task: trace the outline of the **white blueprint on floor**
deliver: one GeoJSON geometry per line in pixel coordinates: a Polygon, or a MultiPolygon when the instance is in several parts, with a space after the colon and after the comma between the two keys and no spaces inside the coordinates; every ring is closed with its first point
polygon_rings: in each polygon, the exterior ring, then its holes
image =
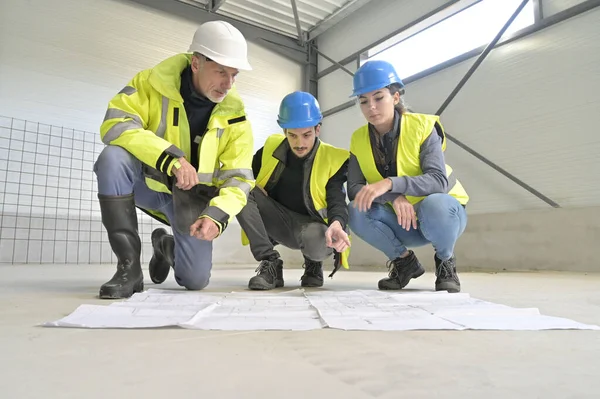
{"type": "Polygon", "coordinates": [[[516,308],[472,298],[468,293],[451,294],[444,292],[384,292],[375,290],[335,291],[318,290],[314,291],[295,290],[284,292],[258,292],[206,293],[151,289],[120,302],[114,302],[109,305],[81,305],[71,314],[59,320],[42,324],[46,326],[88,328],[150,328],[176,326],[189,329],[243,331],[262,330],[312,330],[326,328],[346,330],[400,331],[407,330],[528,330],[573,329],[600,330],[599,326],[582,324],[569,319],[541,315],[537,308],[516,308]]]}

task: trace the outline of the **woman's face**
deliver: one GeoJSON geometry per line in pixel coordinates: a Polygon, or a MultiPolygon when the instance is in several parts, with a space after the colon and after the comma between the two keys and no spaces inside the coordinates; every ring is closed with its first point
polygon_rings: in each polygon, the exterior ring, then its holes
{"type": "Polygon", "coordinates": [[[368,122],[375,126],[387,124],[394,120],[394,107],[399,101],[400,97],[400,93],[391,94],[389,88],[383,88],[361,95],[358,99],[361,111],[368,122]]]}

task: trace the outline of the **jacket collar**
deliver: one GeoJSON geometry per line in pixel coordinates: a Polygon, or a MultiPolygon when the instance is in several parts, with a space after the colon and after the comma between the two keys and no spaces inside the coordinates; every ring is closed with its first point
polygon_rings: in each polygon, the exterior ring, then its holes
{"type": "MultiPolygon", "coordinates": [[[[148,81],[152,87],[162,95],[176,102],[183,103],[183,99],[180,93],[181,81],[181,72],[191,64],[191,54],[183,53],[173,56],[161,62],[151,69],[148,81]]],[[[233,86],[223,101],[215,106],[211,115],[212,117],[208,127],[225,128],[240,118],[245,117],[245,108],[242,100],[237,91],[236,87],[233,86]]]]}

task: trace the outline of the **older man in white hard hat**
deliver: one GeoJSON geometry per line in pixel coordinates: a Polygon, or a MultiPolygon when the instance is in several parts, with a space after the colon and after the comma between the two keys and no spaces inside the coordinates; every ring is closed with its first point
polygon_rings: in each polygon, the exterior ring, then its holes
{"type": "Polygon", "coordinates": [[[151,237],[154,253],[149,265],[150,279],[159,285],[166,279],[172,267],[178,284],[192,290],[200,290],[208,285],[212,264],[212,241],[224,231],[231,218],[236,216],[246,204],[248,194],[255,184],[252,169],[253,139],[250,123],[246,118],[244,105],[233,84],[240,70],[251,70],[247,57],[247,43],[241,32],[229,23],[221,21],[211,21],[197,28],[188,52],[170,57],[152,68],[138,73],[110,102],[100,130],[102,141],[107,145],[99,156],[94,167],[98,183],[98,194],[103,224],[107,231],[110,244],[118,260],[117,269],[113,277],[100,288],[99,298],[126,298],[143,290],[143,275],[140,262],[141,245],[136,214],[136,207],[173,228],[173,236],[162,228],[154,230],[151,237]]]}

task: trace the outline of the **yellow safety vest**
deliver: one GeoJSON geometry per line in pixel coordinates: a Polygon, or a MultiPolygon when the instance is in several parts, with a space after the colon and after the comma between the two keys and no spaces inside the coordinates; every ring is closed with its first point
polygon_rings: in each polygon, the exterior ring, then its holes
{"type": "MultiPolygon", "coordinates": [[[[310,193],[314,208],[325,224],[328,224],[326,193],[326,186],[329,180],[342,166],[349,159],[349,152],[345,150],[320,141],[312,165],[310,179],[310,193]]],[[[286,138],[284,134],[273,134],[267,138],[263,148],[261,168],[256,179],[256,185],[263,188],[267,185],[272,174],[280,161],[272,155],[286,138]]],[[[349,269],[348,260],[350,250],[349,248],[341,254],[341,262],[343,267],[349,269]]],[[[242,241],[243,245],[249,245],[249,240],[242,229],[242,241]]]]}
{"type": "MultiPolygon", "coordinates": [[[[420,163],[420,147],[429,136],[437,123],[443,136],[442,145],[442,151],[446,150],[446,139],[444,130],[438,116],[413,113],[405,113],[401,117],[400,135],[397,150],[397,176],[418,176],[423,174],[420,163]]],[[[351,139],[350,152],[356,156],[362,172],[368,184],[372,184],[383,180],[383,176],[378,171],[373,154],[368,125],[364,125],[354,132],[351,139]]],[[[446,172],[449,182],[448,193],[464,205],[469,201],[469,196],[459,181],[452,176],[452,168],[446,164],[446,172]]],[[[407,200],[413,205],[423,200],[425,196],[406,196],[407,200]]]]}
{"type": "MultiPolygon", "coordinates": [[[[154,67],[140,72],[110,101],[100,132],[103,143],[123,147],[144,164],[145,181],[149,188],[158,192],[171,193],[167,184],[167,176],[171,176],[171,168],[179,156],[184,156],[189,160],[191,155],[190,130],[180,91],[181,73],[191,62],[191,54],[179,54],[165,60],[154,67]]],[[[229,219],[237,215],[246,204],[248,194],[255,184],[251,167],[253,151],[253,136],[250,124],[246,117],[244,105],[236,89],[232,88],[223,101],[214,107],[200,145],[198,175],[200,184],[217,187],[220,193],[209,202],[206,214],[210,215],[210,207],[215,207],[227,214],[229,219]]],[[[153,216],[168,224],[167,216],[154,210],[145,210],[153,216]]],[[[221,223],[213,219],[221,227],[221,223]]]]}

